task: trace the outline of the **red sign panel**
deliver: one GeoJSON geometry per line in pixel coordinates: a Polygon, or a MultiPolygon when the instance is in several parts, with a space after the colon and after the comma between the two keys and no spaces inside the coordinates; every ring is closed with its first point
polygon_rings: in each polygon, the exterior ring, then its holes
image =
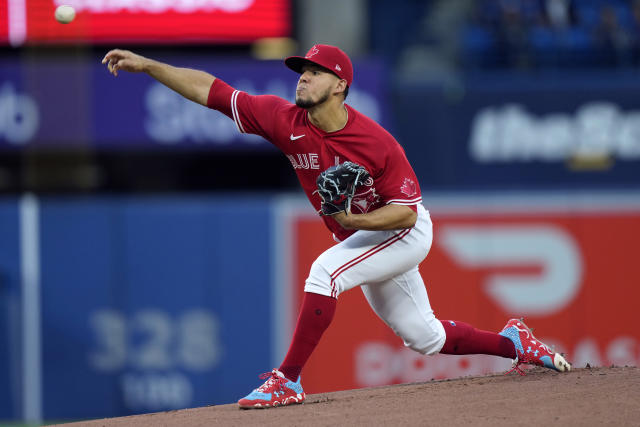
{"type": "Polygon", "coordinates": [[[9,21],[8,14],[9,13],[8,9],[8,5],[6,1],[0,0],[0,44],[8,44],[8,25],[9,21]]]}
{"type": "MultiPolygon", "coordinates": [[[[420,267],[437,318],[466,321],[483,330],[500,331],[508,318],[524,316],[539,338],[565,353],[574,366],[597,365],[637,365],[640,360],[640,332],[637,319],[637,305],[640,300],[640,271],[633,248],[640,239],[640,211],[600,212],[565,212],[555,213],[432,214],[435,238],[431,251],[420,267]]],[[[312,393],[379,385],[455,377],[506,370],[511,365],[509,360],[488,356],[423,356],[403,347],[402,341],[372,312],[361,292],[355,289],[340,295],[335,319],[302,373],[305,391],[312,393]]],[[[293,268],[295,312],[298,306],[310,265],[319,254],[333,243],[321,222],[314,218],[299,217],[293,221],[293,268]]]]}
{"type": "Polygon", "coordinates": [[[157,43],[222,42],[239,43],[250,42],[263,37],[282,37],[291,35],[291,6],[289,0],[158,0],[152,1],[140,0],[105,1],[83,0],[26,0],[27,43],[54,43],[80,41],[99,43],[128,42],[157,43]],[[54,20],[54,9],[61,4],[69,4],[76,9],[76,18],[72,23],[63,25],[54,20]]]}

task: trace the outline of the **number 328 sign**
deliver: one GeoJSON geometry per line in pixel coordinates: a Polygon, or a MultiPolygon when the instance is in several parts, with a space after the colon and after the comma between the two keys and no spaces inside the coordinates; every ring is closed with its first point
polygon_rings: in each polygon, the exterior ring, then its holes
{"type": "Polygon", "coordinates": [[[212,312],[200,309],[192,309],[175,316],[158,309],[141,310],[128,315],[116,310],[102,309],[91,313],[89,323],[96,345],[88,354],[89,364],[94,370],[106,374],[120,374],[119,381],[125,406],[130,410],[143,411],[186,407],[190,404],[195,391],[187,373],[201,373],[212,370],[218,365],[222,355],[222,346],[219,337],[219,321],[212,312]]]}

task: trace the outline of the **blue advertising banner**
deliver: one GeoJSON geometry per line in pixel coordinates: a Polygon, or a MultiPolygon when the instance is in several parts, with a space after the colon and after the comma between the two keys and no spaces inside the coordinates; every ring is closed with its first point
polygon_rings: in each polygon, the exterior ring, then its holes
{"type": "Polygon", "coordinates": [[[269,232],[270,216],[266,199],[164,197],[160,198],[127,198],[45,199],[41,201],[42,352],[43,356],[42,405],[44,419],[80,419],[141,413],[232,402],[243,396],[259,382],[257,375],[271,368],[270,285],[271,270],[269,232]]]}
{"type": "MultiPolygon", "coordinates": [[[[92,147],[114,149],[211,149],[215,150],[272,149],[271,145],[259,137],[239,133],[233,121],[225,116],[187,100],[146,75],[123,73],[114,78],[100,62],[101,58],[86,57],[81,60],[64,60],[47,58],[26,59],[0,58],[0,148],[27,148],[92,147]]],[[[193,55],[188,57],[178,55],[156,58],[174,65],[204,70],[224,80],[236,88],[254,94],[274,94],[293,102],[298,75],[285,67],[281,61],[264,61],[193,55]]],[[[349,94],[348,103],[384,125],[388,125],[385,70],[381,62],[373,60],[355,61],[356,77],[349,94]]]]}
{"type": "Polygon", "coordinates": [[[561,188],[584,187],[638,187],[640,183],[640,84],[636,72],[591,72],[567,71],[530,74],[496,73],[476,75],[445,85],[398,84],[395,94],[397,137],[404,146],[419,176],[421,187],[427,189],[561,188]]]}

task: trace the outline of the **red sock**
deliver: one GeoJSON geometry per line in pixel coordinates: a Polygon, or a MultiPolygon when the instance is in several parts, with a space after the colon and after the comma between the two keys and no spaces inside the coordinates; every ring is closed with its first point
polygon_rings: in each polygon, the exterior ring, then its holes
{"type": "Polygon", "coordinates": [[[305,364],[320,340],[321,336],[330,324],[334,316],[337,300],[334,298],[312,293],[305,292],[296,327],[290,347],[286,356],[279,369],[288,379],[295,382],[298,378],[305,364]]]}
{"type": "Polygon", "coordinates": [[[441,320],[446,332],[446,341],[440,353],[460,355],[469,354],[483,354],[499,356],[514,359],[516,358],[515,346],[511,340],[494,332],[483,331],[475,328],[471,325],[466,323],[457,321],[441,320]]]}

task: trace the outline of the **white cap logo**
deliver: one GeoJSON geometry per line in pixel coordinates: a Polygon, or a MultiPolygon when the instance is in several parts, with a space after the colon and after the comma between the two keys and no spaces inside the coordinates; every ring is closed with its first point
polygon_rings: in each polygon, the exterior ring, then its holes
{"type": "Polygon", "coordinates": [[[305,58],[309,58],[319,53],[319,49],[314,45],[310,51],[309,51],[305,57],[305,58]]]}
{"type": "Polygon", "coordinates": [[[338,65],[340,64],[336,64],[335,67],[336,70],[341,71],[342,71],[340,66],[338,65]]]}

